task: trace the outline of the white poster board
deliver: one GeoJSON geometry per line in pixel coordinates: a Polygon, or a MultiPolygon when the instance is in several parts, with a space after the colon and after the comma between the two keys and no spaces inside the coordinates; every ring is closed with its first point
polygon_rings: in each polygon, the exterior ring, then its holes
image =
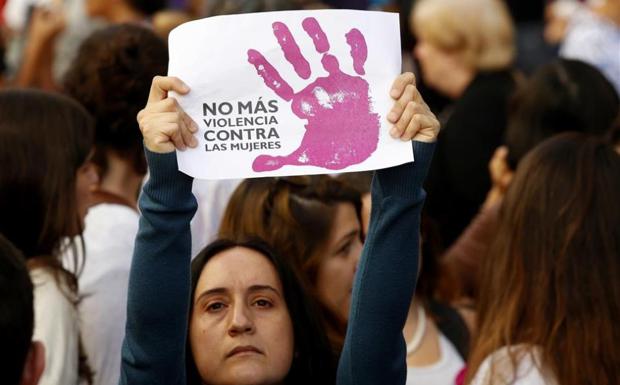
{"type": "Polygon", "coordinates": [[[273,12],[213,17],[183,24],[171,32],[169,40],[170,58],[169,75],[179,77],[192,89],[186,96],[175,95],[182,107],[199,126],[197,148],[176,152],[180,170],[196,178],[219,179],[316,174],[370,170],[402,164],[413,160],[410,144],[391,138],[389,132],[390,124],[385,117],[393,105],[389,92],[393,81],[400,72],[401,62],[398,15],[393,13],[335,10],[273,12]]]}

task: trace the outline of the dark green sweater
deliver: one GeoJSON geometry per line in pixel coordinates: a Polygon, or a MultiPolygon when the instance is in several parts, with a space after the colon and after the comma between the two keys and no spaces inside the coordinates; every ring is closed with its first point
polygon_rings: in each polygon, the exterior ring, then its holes
{"type": "MultiPolygon", "coordinates": [[[[141,215],[130,275],[127,313],[126,334],[123,346],[120,385],[186,385],[185,355],[190,303],[190,258],[191,254],[190,221],[198,207],[191,191],[192,179],[178,171],[175,153],[161,155],[147,152],[150,175],[140,198],[141,215]]],[[[418,264],[419,236],[419,219],[424,197],[422,186],[435,145],[413,142],[416,162],[377,171],[372,190],[373,207],[370,228],[354,286],[350,319],[347,335],[338,370],[338,384],[404,384],[406,378],[405,345],[402,332],[415,286],[418,264]]]]}

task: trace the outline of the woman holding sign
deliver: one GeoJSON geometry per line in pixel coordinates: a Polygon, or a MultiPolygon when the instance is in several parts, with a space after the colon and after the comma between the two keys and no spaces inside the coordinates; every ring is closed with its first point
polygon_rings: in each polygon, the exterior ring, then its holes
{"type": "MultiPolygon", "coordinates": [[[[224,242],[207,247],[193,263],[190,283],[190,238],[189,223],[196,209],[196,202],[191,193],[192,179],[178,171],[174,150],[197,146],[197,142],[193,135],[197,127],[167,92],[187,94],[190,89],[178,79],[158,77],[154,79],[148,104],[138,117],[144,138],[151,177],[145,186],[140,202],[142,214],[130,279],[126,336],[124,341],[121,384],[184,384],[193,383],[224,384],[316,384],[333,383],[333,373],[320,373],[329,367],[330,358],[322,353],[327,346],[324,331],[319,327],[298,332],[300,323],[312,326],[311,303],[287,272],[287,267],[265,247],[249,243],[224,242]]],[[[388,117],[395,125],[392,134],[404,140],[414,139],[415,162],[377,172],[373,190],[374,212],[353,295],[349,326],[339,369],[339,384],[404,383],[406,376],[405,354],[402,327],[406,319],[418,269],[419,231],[419,216],[424,197],[421,187],[440,126],[416,90],[413,74],[403,74],[396,79],[391,95],[397,102],[388,117]]]]}

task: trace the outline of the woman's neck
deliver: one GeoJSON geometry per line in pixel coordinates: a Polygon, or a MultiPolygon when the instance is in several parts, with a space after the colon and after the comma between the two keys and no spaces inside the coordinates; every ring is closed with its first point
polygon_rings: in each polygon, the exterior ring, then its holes
{"type": "Polygon", "coordinates": [[[116,195],[122,198],[133,205],[137,204],[137,197],[143,181],[144,176],[135,172],[131,163],[121,158],[114,154],[108,153],[107,158],[108,168],[106,173],[102,179],[99,188],[102,191],[116,195]]]}
{"type": "Polygon", "coordinates": [[[446,86],[444,92],[448,97],[455,100],[461,97],[467,88],[473,80],[475,76],[474,72],[466,68],[457,68],[450,74],[449,79],[446,79],[446,86]]]}

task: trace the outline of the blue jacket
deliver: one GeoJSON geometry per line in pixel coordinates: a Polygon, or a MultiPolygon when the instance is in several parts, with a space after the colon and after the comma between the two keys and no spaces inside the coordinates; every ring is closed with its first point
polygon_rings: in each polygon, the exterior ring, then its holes
{"type": "MultiPolygon", "coordinates": [[[[190,221],[196,211],[197,203],[191,192],[192,178],[178,171],[175,153],[158,154],[147,152],[150,175],[140,198],[141,215],[130,275],[127,311],[126,334],[123,346],[120,385],[186,385],[185,355],[190,303],[190,262],[191,252],[190,221]]],[[[355,280],[348,330],[338,369],[338,385],[406,384],[406,352],[402,332],[415,286],[418,267],[420,215],[425,195],[422,187],[435,145],[412,141],[416,162],[377,171],[372,185],[372,199],[373,205],[369,232],[355,280]]]]}

